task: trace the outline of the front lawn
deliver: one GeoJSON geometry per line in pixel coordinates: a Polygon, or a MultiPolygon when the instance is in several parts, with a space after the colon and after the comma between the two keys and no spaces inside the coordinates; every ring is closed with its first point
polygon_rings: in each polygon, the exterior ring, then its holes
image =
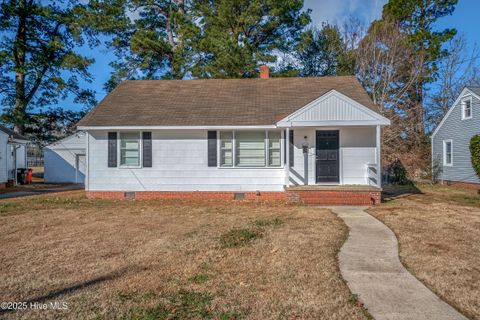
{"type": "Polygon", "coordinates": [[[480,195],[475,191],[437,185],[429,185],[425,184],[412,188],[404,187],[386,191],[396,196],[380,206],[370,209],[370,213],[382,221],[394,231],[399,241],[401,259],[404,264],[416,277],[422,281],[433,291],[458,310],[471,319],[480,319],[480,195]]]}
{"type": "Polygon", "coordinates": [[[336,256],[347,235],[347,228],[339,218],[329,211],[311,207],[239,202],[117,201],[86,200],[82,192],[72,192],[65,195],[49,195],[0,201],[0,301],[14,301],[67,302],[68,310],[32,310],[0,313],[0,318],[143,319],[188,319],[192,318],[221,319],[290,319],[294,318],[327,319],[362,319],[364,314],[342,279],[339,270],[336,256]]]}

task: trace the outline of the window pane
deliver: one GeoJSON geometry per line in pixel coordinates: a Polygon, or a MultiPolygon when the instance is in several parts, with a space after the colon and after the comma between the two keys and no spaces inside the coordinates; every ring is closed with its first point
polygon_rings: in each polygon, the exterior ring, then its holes
{"type": "Polygon", "coordinates": [[[220,135],[220,165],[223,166],[232,166],[233,164],[233,133],[231,132],[221,132],[220,135]]]}
{"type": "Polygon", "coordinates": [[[451,142],[446,142],[445,145],[445,158],[446,156],[445,163],[447,164],[451,164],[452,162],[452,147],[451,142]]]}
{"type": "Polygon", "coordinates": [[[236,133],[236,166],[244,166],[261,167],[265,166],[265,131],[252,132],[254,131],[240,131],[236,133]]]}
{"type": "Polygon", "coordinates": [[[269,143],[269,166],[280,166],[281,164],[281,151],[280,146],[281,146],[280,142],[281,134],[279,131],[272,131],[268,133],[269,143]]]}
{"type": "Polygon", "coordinates": [[[120,143],[120,164],[127,166],[140,166],[140,142],[139,138],[140,136],[139,132],[121,132],[120,135],[121,142],[120,143]]]}

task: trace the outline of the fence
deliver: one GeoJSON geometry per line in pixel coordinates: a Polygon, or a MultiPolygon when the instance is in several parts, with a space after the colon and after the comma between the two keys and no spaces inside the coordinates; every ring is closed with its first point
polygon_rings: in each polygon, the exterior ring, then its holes
{"type": "Polygon", "coordinates": [[[31,144],[27,145],[27,166],[30,167],[43,167],[44,165],[43,150],[37,145],[29,145],[31,144]]]}

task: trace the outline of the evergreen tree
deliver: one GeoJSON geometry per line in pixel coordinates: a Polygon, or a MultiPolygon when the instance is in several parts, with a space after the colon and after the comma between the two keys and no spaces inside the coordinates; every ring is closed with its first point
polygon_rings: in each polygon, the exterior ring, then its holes
{"type": "Polygon", "coordinates": [[[75,1],[62,0],[49,2],[34,0],[2,0],[0,4],[0,71],[2,75],[0,82],[2,103],[6,106],[3,116],[3,121],[13,125],[16,132],[23,133],[28,120],[28,110],[54,103],[70,94],[75,95],[75,102],[91,105],[95,102],[93,91],[82,88],[79,84],[80,77],[86,81],[91,81],[91,76],[87,68],[95,61],[79,53],[78,48],[84,45],[94,46],[98,44],[96,27],[104,29],[115,20],[106,18],[115,12],[115,1],[101,3],[93,0],[93,6],[75,1]]]}
{"type": "Polygon", "coordinates": [[[414,47],[414,52],[417,56],[421,56],[424,62],[421,69],[421,74],[409,93],[412,104],[405,111],[409,116],[414,124],[412,131],[416,134],[411,138],[416,140],[417,144],[423,143],[424,139],[424,96],[426,84],[435,80],[437,73],[437,64],[438,60],[449,53],[443,49],[443,44],[455,36],[457,30],[448,28],[440,31],[434,30],[434,25],[439,18],[452,14],[458,1],[459,0],[391,0],[383,7],[383,19],[393,20],[399,23],[400,28],[407,36],[407,40],[414,47]]]}
{"type": "Polygon", "coordinates": [[[199,0],[195,6],[195,11],[199,19],[202,30],[200,37],[195,44],[196,54],[196,63],[192,71],[194,77],[226,78],[254,77],[257,73],[256,69],[259,63],[274,62],[279,53],[293,50],[300,37],[302,30],[310,21],[309,15],[311,11],[302,11],[303,0],[280,1],[276,0],[221,0],[217,1],[199,0]]]}
{"type": "Polygon", "coordinates": [[[310,29],[303,34],[302,39],[297,47],[296,57],[299,62],[301,71],[300,76],[321,76],[344,75],[352,75],[354,72],[354,57],[347,49],[337,26],[324,24],[320,30],[315,28],[310,29]]]}

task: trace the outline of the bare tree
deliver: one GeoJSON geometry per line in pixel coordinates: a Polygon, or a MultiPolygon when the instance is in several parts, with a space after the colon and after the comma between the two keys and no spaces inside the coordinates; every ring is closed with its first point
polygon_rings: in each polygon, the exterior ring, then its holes
{"type": "Polygon", "coordinates": [[[436,127],[465,86],[472,85],[480,85],[480,69],[478,65],[480,54],[479,48],[475,45],[469,50],[467,41],[464,35],[458,35],[447,43],[449,54],[442,59],[438,66],[438,81],[430,88],[426,103],[426,120],[432,130],[436,127]]]}
{"type": "Polygon", "coordinates": [[[417,139],[416,134],[416,117],[412,116],[415,102],[410,100],[409,90],[411,90],[421,75],[422,66],[424,61],[422,56],[414,53],[413,49],[408,42],[396,23],[386,20],[374,22],[370,27],[367,34],[360,42],[356,51],[356,74],[364,87],[370,95],[378,110],[392,121],[392,125],[384,129],[383,133],[384,161],[388,163],[401,160],[411,173],[419,169],[419,163],[417,157],[424,158],[423,152],[420,152],[414,143],[417,139]]]}

